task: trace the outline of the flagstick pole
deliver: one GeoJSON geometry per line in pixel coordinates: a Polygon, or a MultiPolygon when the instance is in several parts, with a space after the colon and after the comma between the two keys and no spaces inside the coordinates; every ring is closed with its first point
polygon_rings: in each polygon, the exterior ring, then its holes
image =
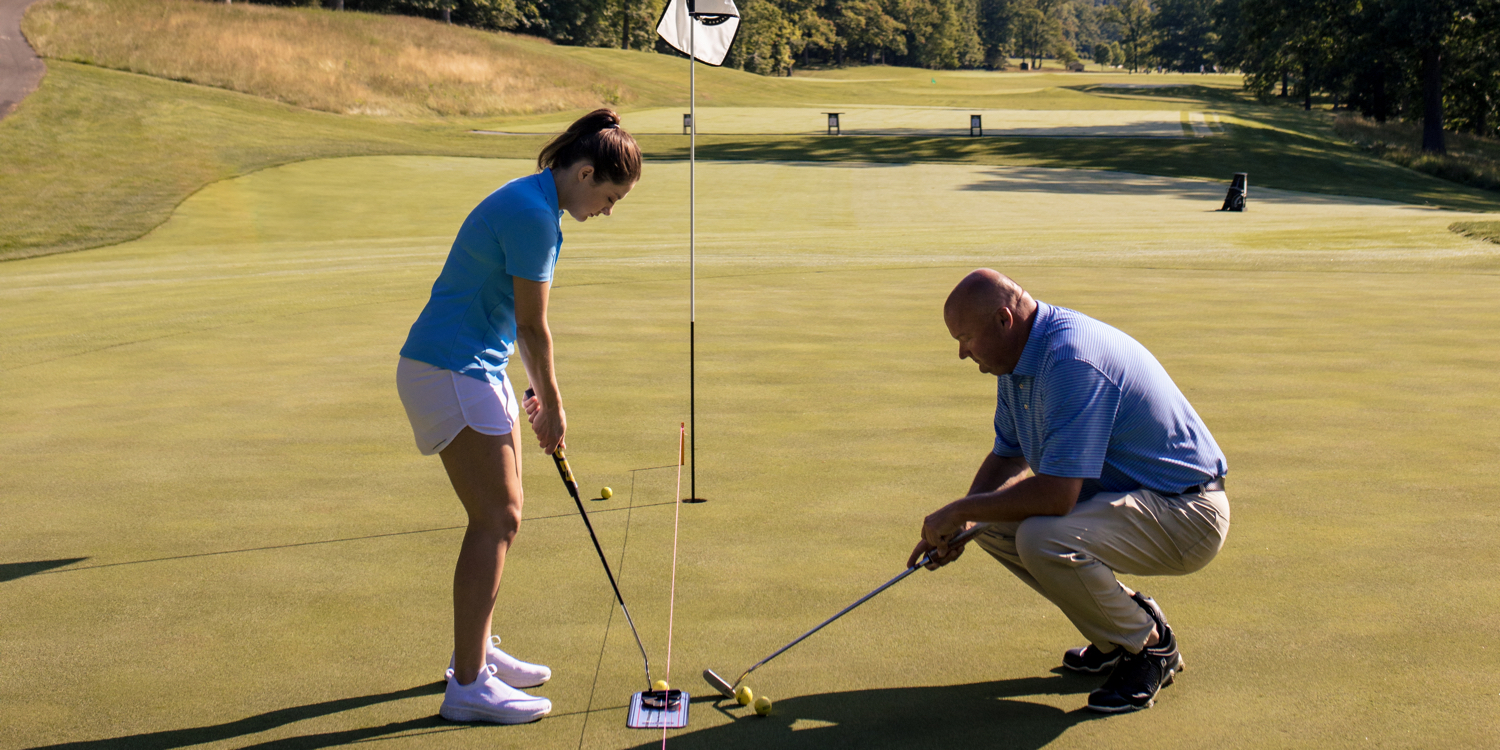
{"type": "Polygon", "coordinates": [[[690,313],[690,452],[691,459],[689,500],[695,502],[701,501],[696,491],[696,435],[695,402],[695,334],[696,312],[696,274],[695,257],[696,217],[695,208],[696,186],[695,182],[697,121],[696,116],[696,61],[695,54],[696,20],[689,16],[690,106],[690,313]]]}

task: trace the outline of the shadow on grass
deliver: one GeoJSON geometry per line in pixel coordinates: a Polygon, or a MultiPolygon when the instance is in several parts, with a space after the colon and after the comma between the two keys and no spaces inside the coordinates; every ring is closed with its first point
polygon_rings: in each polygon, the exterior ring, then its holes
{"type": "MultiPolygon", "coordinates": [[[[1381,199],[1417,205],[1428,204],[1459,210],[1495,211],[1500,205],[1494,193],[1445,181],[1375,160],[1346,145],[1323,137],[1272,129],[1233,127],[1227,135],[1210,138],[1111,138],[945,137],[941,138],[808,136],[796,137],[699,136],[697,150],[699,160],[806,162],[841,162],[841,168],[861,163],[959,163],[1129,172],[1138,174],[1207,179],[1225,183],[1237,172],[1249,172],[1253,185],[1314,193],[1381,199]]],[[[682,138],[642,136],[639,140],[653,159],[686,159],[688,150],[682,138]]],[[[1272,110],[1271,120],[1294,118],[1272,110]]]]}
{"type": "Polygon", "coordinates": [[[1166,196],[1214,200],[1222,196],[1223,189],[1221,185],[1183,182],[1181,178],[1166,178],[1120,172],[1104,173],[1082,170],[1056,170],[1035,168],[1013,167],[990,171],[983,179],[961,187],[964,191],[1050,193],[1072,195],[1090,194],[1097,195],[1166,196]]]}
{"type": "Polygon", "coordinates": [[[70,565],[89,559],[85,557],[0,564],[0,582],[5,582],[45,572],[53,569],[70,565]]]}
{"type": "MultiPolygon", "coordinates": [[[[230,741],[236,738],[270,730],[296,722],[397,700],[443,693],[446,683],[439,681],[401,690],[281,709],[217,725],[162,731],[97,740],[73,742],[44,746],[43,748],[77,750],[101,750],[105,748],[120,748],[134,750],[164,750],[214,742],[230,741]]],[[[331,733],[288,738],[255,745],[234,744],[241,747],[314,748],[350,743],[382,736],[425,729],[443,731],[463,728],[433,715],[408,721],[331,733]]]]}
{"type": "MultiPolygon", "coordinates": [[[[733,706],[734,722],[702,730],[671,735],[670,745],[677,748],[838,748],[908,748],[934,745],[1018,748],[1038,748],[1048,745],[1074,725],[1102,717],[1081,706],[1071,712],[1014,698],[1025,696],[1083,694],[1098,686],[1099,680],[1069,674],[949,686],[880,689],[795,697],[777,701],[772,714],[761,718],[727,700],[721,704],[733,706]]],[[[660,745],[658,739],[638,746],[639,750],[660,745]]]]}
{"type": "MultiPolygon", "coordinates": [[[[363,536],[206,552],[77,567],[66,570],[51,570],[55,568],[89,559],[88,557],[26,563],[0,564],[0,582],[30,575],[67,573],[105,568],[184,560],[217,556],[370,540],[427,533],[463,530],[464,525],[375,534],[363,536]],[[12,573],[8,570],[14,566],[20,572],[12,573]]],[[[591,515],[621,511],[674,505],[673,501],[590,510],[591,515]]],[[[528,517],[527,522],[576,517],[576,513],[568,512],[542,516],[528,517]]],[[[593,498],[595,502],[604,498],[593,498]]]]}

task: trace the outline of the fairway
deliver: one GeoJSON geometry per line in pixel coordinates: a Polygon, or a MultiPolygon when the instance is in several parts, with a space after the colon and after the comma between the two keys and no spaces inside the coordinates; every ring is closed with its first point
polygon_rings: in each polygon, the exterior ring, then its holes
{"type": "MultiPolygon", "coordinates": [[[[981,115],[984,136],[1123,137],[1183,137],[1182,118],[1189,113],[1172,110],[1059,110],[868,107],[831,105],[821,108],[766,107],[720,108],[698,108],[699,133],[718,135],[812,135],[829,133],[826,113],[839,112],[842,135],[926,136],[939,135],[969,135],[970,115],[981,115]]],[[[683,111],[679,108],[636,111],[624,118],[624,126],[640,134],[682,133],[683,111]]],[[[548,133],[564,131],[569,121],[562,120],[514,127],[512,133],[548,133]]]]}
{"type": "MultiPolygon", "coordinates": [[[[1247,214],[1216,213],[1226,184],[1124,173],[958,164],[707,163],[698,164],[698,491],[709,503],[683,506],[671,683],[695,694],[690,727],[668,737],[674,748],[994,746],[1028,748],[1486,747],[1500,732],[1500,649],[1483,637],[1500,627],[1500,462],[1500,247],[1446,231],[1448,224],[1489,216],[1256,187],[1247,214]],[[924,514],[963,492],[993,438],[994,381],[960,360],[939,315],[947,290],[976,265],[1008,272],[1042,300],[1092,314],[1138,338],[1160,358],[1228,455],[1234,524],[1221,557],[1192,577],[1129,580],[1163,603],[1190,667],[1149,711],[1103,719],[1082,709],[1097,680],[1055,673],[1062,651],[1083,642],[1056,609],[976,549],[945,570],[919,573],[752,675],[749,684],[777,702],[770,718],[712,699],[699,671],[735,674],[901,570],[924,514]]],[[[0,264],[0,497],[5,497],[0,747],[320,747],[379,739],[388,747],[656,747],[660,734],[625,729],[625,702],[643,686],[639,659],[584,530],[548,459],[528,444],[526,520],[507,567],[494,627],[512,654],[551,665],[553,716],[518,728],[454,725],[436,718],[449,643],[451,573],[464,518],[437,460],[418,456],[393,385],[396,354],[467,211],[495,187],[532,169],[526,160],[391,156],[301,162],[206,186],[145,238],[109,248],[0,264]]],[[[610,218],[566,223],[550,313],[569,420],[568,454],[587,498],[609,484],[615,497],[588,505],[658,674],[664,674],[675,469],[678,428],[687,415],[687,164],[648,160],[644,179],[610,218]]]]}

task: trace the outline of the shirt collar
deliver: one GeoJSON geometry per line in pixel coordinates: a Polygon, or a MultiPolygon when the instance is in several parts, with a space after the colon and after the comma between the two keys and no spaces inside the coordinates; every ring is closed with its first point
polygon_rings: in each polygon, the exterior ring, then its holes
{"type": "Polygon", "coordinates": [[[555,179],[551,168],[546,168],[536,175],[539,188],[548,205],[557,215],[560,220],[564,213],[560,206],[555,179]]]}
{"type": "Polygon", "coordinates": [[[1035,317],[1025,346],[1018,362],[1011,374],[1022,376],[1033,376],[1038,373],[1047,347],[1047,342],[1054,319],[1054,306],[1038,301],[1035,317]]]}

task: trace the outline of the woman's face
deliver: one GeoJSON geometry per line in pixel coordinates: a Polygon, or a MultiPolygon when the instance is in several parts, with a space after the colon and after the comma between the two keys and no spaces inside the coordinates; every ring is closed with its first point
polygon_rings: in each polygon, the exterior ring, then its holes
{"type": "Polygon", "coordinates": [[[615,204],[626,196],[635,184],[624,185],[608,181],[596,182],[594,166],[584,163],[579,163],[557,174],[559,206],[579,222],[598,215],[609,216],[615,204]]]}

